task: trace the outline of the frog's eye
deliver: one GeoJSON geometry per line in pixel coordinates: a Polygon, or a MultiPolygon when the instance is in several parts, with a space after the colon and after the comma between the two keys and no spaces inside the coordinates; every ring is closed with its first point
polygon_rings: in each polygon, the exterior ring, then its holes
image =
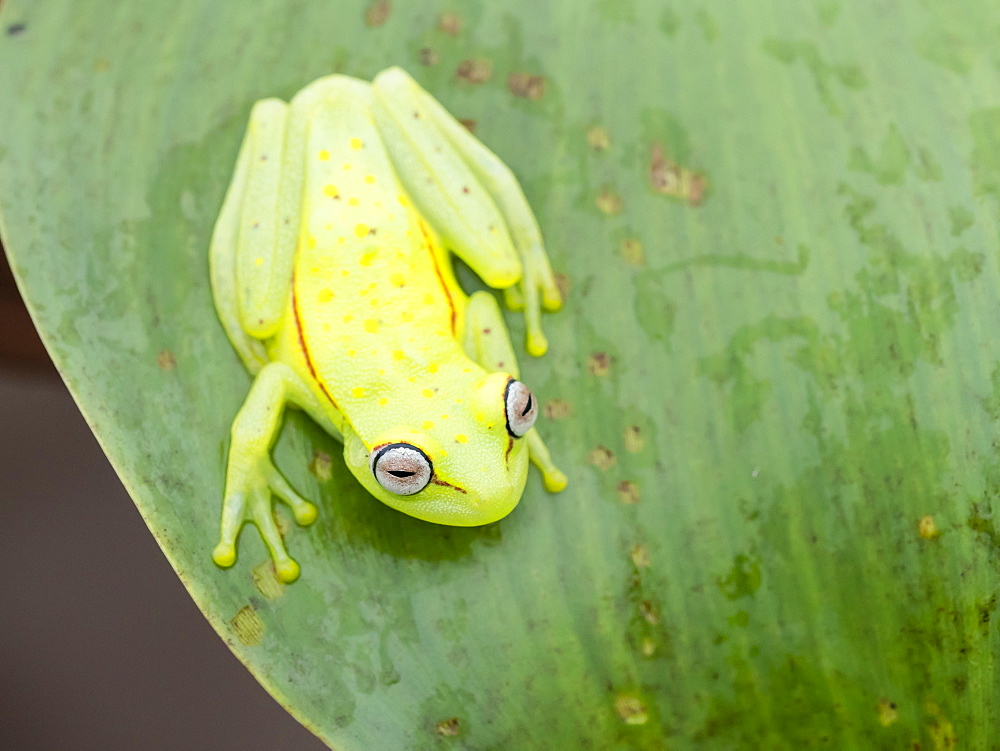
{"type": "Polygon", "coordinates": [[[520,437],[526,434],[534,425],[537,415],[537,402],[528,388],[518,380],[510,379],[507,384],[504,396],[506,413],[507,427],[509,434],[515,437],[520,437]]]}
{"type": "Polygon", "coordinates": [[[371,469],[379,484],[391,492],[400,495],[412,495],[422,490],[430,481],[433,471],[432,463],[424,452],[411,444],[403,443],[392,443],[379,448],[371,455],[371,469]]]}

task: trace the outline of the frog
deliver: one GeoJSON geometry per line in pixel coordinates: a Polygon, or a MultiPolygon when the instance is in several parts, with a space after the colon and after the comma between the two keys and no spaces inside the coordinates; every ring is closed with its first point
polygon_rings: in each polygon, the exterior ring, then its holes
{"type": "Polygon", "coordinates": [[[522,381],[510,334],[496,296],[485,289],[466,294],[456,278],[453,258],[457,256],[514,311],[524,313],[527,353],[541,357],[549,347],[541,325],[542,311],[557,311],[563,302],[536,219],[512,170],[400,67],[392,67],[368,81],[338,74],[318,78],[286,101],[271,97],[254,103],[209,247],[210,280],[216,311],[231,344],[254,380],[231,426],[219,539],[211,557],[221,569],[236,563],[238,537],[247,522],[257,526],[281,582],[297,581],[302,569],[289,553],[274,514],[275,499],[286,503],[298,525],[307,526],[317,519],[318,507],[298,493],[274,463],[271,453],[287,408],[300,409],[342,444],[345,466],[371,495],[393,509],[426,522],[455,526],[484,526],[506,517],[520,502],[530,463],[539,468],[545,489],[555,494],[568,485],[535,427],[540,402],[522,381]]]}

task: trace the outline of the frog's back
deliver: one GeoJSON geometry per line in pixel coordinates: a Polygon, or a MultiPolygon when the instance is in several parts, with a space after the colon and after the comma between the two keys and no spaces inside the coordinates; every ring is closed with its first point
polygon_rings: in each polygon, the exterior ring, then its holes
{"type": "MultiPolygon", "coordinates": [[[[465,298],[454,279],[447,255],[431,227],[423,220],[400,185],[372,117],[367,98],[359,88],[343,99],[317,98],[306,134],[302,222],[296,255],[289,314],[298,343],[310,369],[332,399],[341,403],[367,384],[370,389],[384,382],[398,388],[416,369],[440,366],[464,357],[456,339],[465,298]]],[[[349,89],[368,85],[341,77],[349,89]]]]}

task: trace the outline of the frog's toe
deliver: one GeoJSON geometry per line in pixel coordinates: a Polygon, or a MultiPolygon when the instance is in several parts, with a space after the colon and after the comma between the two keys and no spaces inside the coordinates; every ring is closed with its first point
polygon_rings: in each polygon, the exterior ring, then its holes
{"type": "Polygon", "coordinates": [[[292,583],[299,578],[301,571],[299,564],[294,560],[289,557],[281,561],[275,561],[275,570],[277,578],[282,582],[286,584],[292,583]]]}
{"type": "Polygon", "coordinates": [[[547,491],[553,493],[560,492],[565,489],[568,483],[568,479],[565,473],[553,467],[548,470],[543,470],[543,483],[547,491]]]}
{"type": "Polygon", "coordinates": [[[529,354],[536,357],[544,355],[547,351],[548,347],[548,340],[540,328],[535,330],[529,330],[527,336],[526,349],[529,354]]]}
{"type": "Polygon", "coordinates": [[[523,311],[525,306],[524,296],[520,289],[520,285],[516,285],[503,290],[504,301],[507,308],[512,311],[517,312],[523,311]]]}
{"type": "Polygon", "coordinates": [[[220,542],[213,551],[212,556],[214,562],[221,568],[229,568],[235,564],[236,560],[236,550],[234,544],[227,542],[220,542]]]}
{"type": "Polygon", "coordinates": [[[271,490],[291,508],[296,522],[302,526],[310,525],[316,520],[318,513],[316,506],[303,498],[293,489],[281,473],[273,465],[269,468],[268,480],[271,490]]]}
{"type": "Polygon", "coordinates": [[[289,555],[278,527],[270,503],[270,492],[262,492],[255,497],[253,505],[252,517],[273,559],[277,576],[282,582],[291,583],[299,577],[300,567],[289,555]]]}

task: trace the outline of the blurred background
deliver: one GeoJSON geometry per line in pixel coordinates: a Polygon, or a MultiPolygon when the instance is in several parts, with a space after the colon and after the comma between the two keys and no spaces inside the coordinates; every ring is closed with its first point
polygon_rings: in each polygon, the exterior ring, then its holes
{"type": "Polygon", "coordinates": [[[214,633],[173,572],[62,383],[35,332],[0,247],[0,571],[4,572],[0,586],[0,749],[235,749],[240,748],[321,749],[326,747],[275,703],[214,633]]]}

